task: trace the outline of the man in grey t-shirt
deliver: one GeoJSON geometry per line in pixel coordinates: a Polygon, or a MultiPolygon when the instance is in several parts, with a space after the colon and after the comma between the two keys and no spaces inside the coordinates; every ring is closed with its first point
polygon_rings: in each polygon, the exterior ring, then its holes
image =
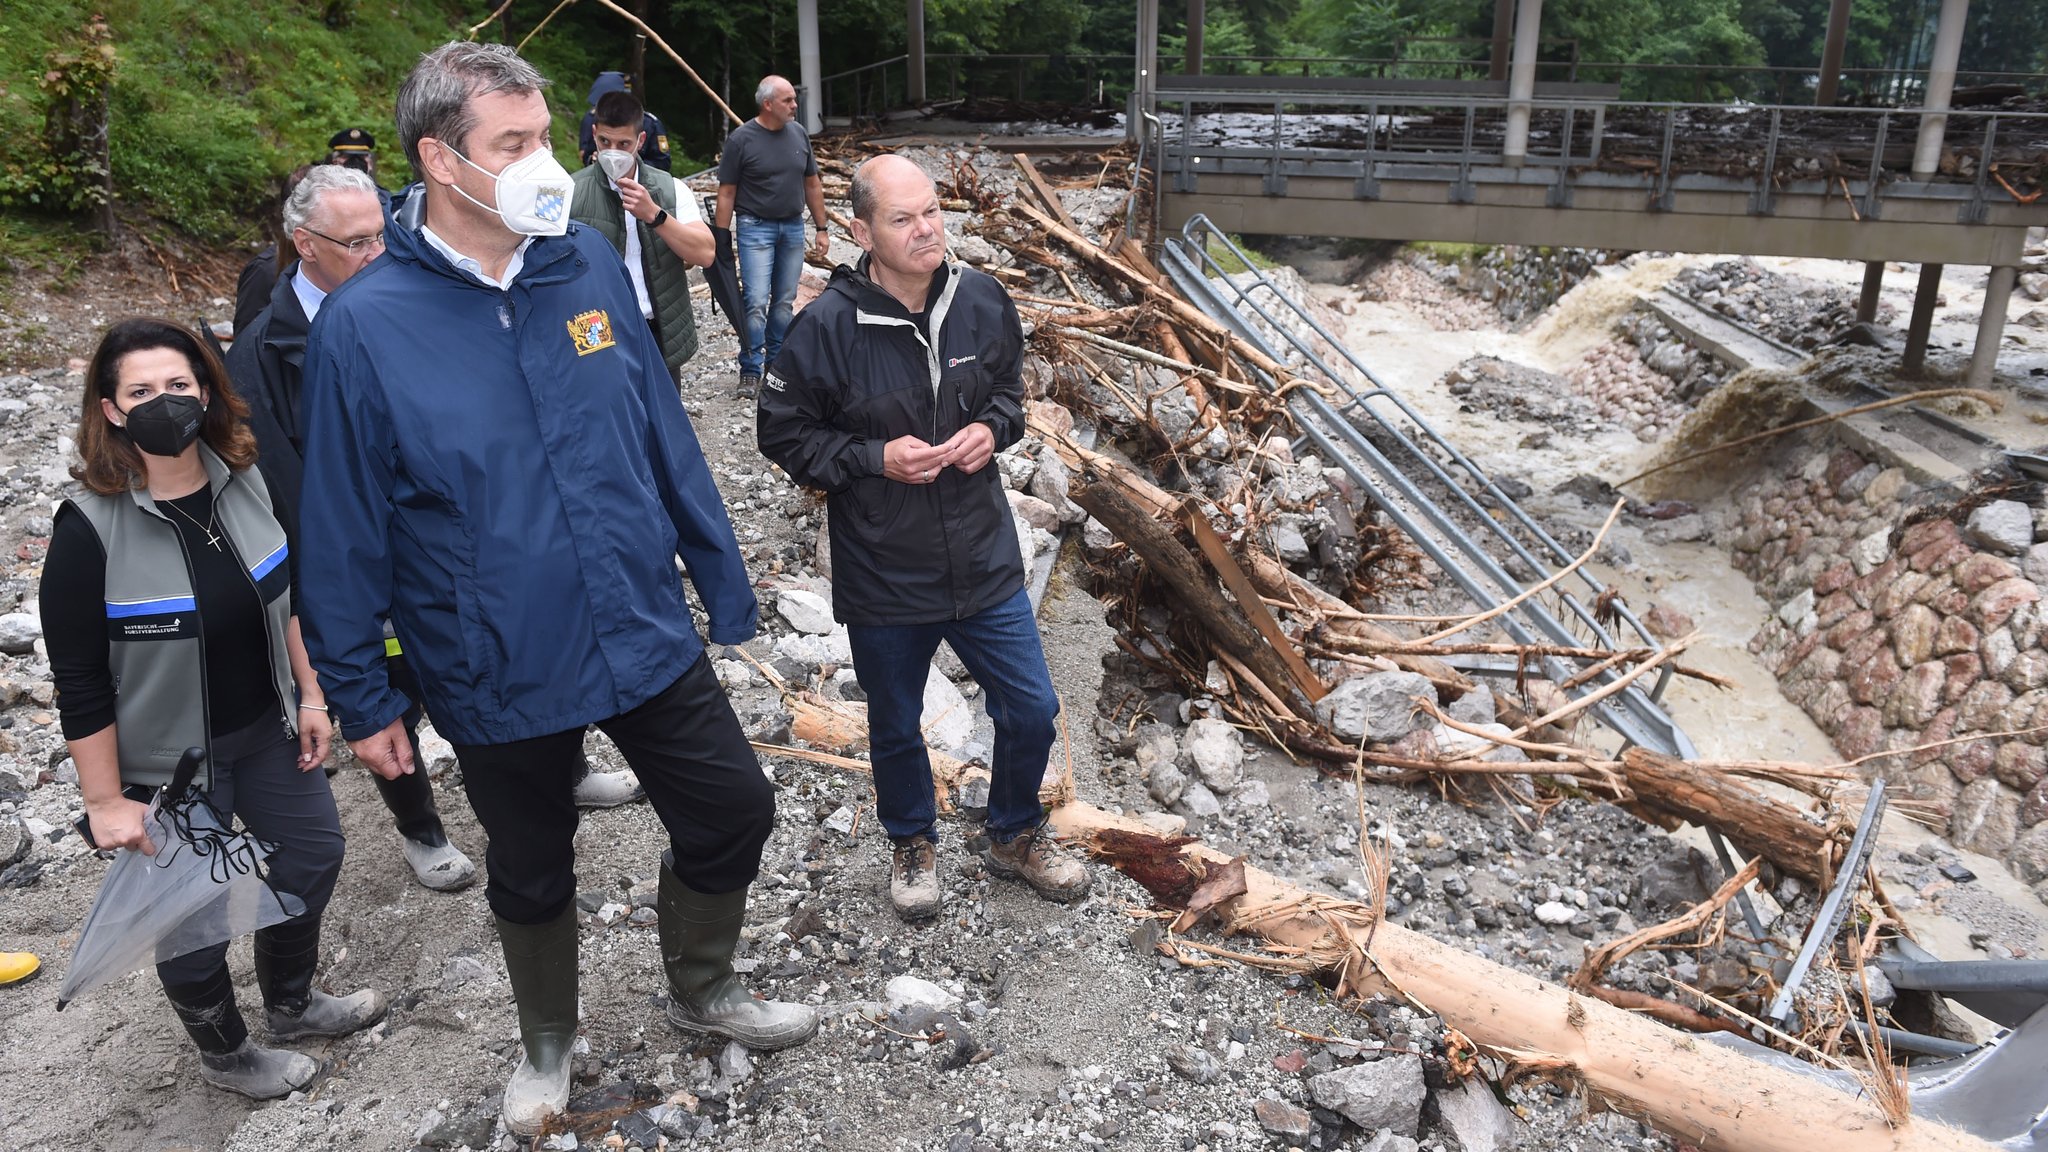
{"type": "Polygon", "coordinates": [[[802,213],[807,205],[817,230],[810,250],[817,259],[825,260],[829,247],[829,229],[820,177],[807,133],[795,120],[797,102],[792,84],[778,75],[765,76],[755,91],[760,113],[728,136],[718,169],[718,190],[714,221],[719,228],[733,228],[746,314],[738,359],[741,395],[754,395],[765,364],[774,360],[790,324],[805,249],[802,213]]]}

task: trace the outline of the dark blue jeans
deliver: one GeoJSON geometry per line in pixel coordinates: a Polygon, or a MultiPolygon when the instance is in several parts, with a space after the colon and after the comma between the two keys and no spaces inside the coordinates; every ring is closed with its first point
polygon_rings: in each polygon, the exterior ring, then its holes
{"type": "Polygon", "coordinates": [[[858,681],[867,697],[871,753],[879,816],[889,836],[898,841],[922,836],[936,841],[936,811],[929,757],[920,724],[925,683],[940,640],[947,641],[984,692],[995,735],[987,829],[992,838],[1004,843],[1043,824],[1045,816],[1037,795],[1055,736],[1059,709],[1029,598],[1022,588],[1008,600],[962,620],[906,626],[849,626],[849,640],[858,681]]]}
{"type": "Polygon", "coordinates": [[[803,267],[805,232],[802,216],[779,220],[764,219],[745,213],[735,213],[735,247],[741,277],[745,319],[738,359],[741,375],[759,376],[778,354],[793,317],[793,305],[803,267]]]}

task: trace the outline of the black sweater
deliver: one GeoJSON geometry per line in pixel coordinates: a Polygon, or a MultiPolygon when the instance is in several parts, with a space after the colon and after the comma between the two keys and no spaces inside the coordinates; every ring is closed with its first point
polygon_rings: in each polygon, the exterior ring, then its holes
{"type": "MultiPolygon", "coordinates": [[[[263,606],[255,586],[230,550],[209,545],[204,527],[213,521],[212,487],[203,485],[198,491],[175,500],[157,502],[158,509],[178,528],[191,569],[201,626],[211,736],[224,736],[286,711],[287,703],[275,699],[263,606]]],[[[108,628],[105,612],[106,555],[96,532],[84,516],[68,510],[56,518],[40,588],[41,612],[64,737],[70,741],[93,735],[114,724],[116,694],[109,661],[108,628]]],[[[287,561],[296,597],[297,553],[293,517],[273,492],[273,509],[287,533],[287,561]]]]}

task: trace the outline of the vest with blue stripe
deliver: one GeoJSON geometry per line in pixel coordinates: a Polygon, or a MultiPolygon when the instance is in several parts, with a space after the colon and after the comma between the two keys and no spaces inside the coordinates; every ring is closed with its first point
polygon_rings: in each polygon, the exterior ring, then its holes
{"type": "MultiPolygon", "coordinates": [[[[190,561],[177,525],[160,512],[144,488],[117,495],[75,494],[67,502],[91,523],[106,555],[106,612],[110,664],[116,691],[115,724],[122,783],[155,786],[168,782],[184,748],[210,748],[210,720],[204,657],[204,626],[194,594],[190,561]]],[[[296,735],[290,706],[296,698],[285,636],[292,610],[286,537],[272,510],[267,490],[257,469],[232,470],[203,442],[199,450],[212,489],[217,530],[255,587],[264,608],[272,674],[285,734],[296,735]]],[[[211,755],[199,784],[211,787],[211,755]]]]}

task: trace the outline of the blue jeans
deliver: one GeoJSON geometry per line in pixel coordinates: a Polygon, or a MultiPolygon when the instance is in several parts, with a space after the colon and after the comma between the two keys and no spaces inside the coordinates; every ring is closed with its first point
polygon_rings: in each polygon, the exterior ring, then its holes
{"type": "Polygon", "coordinates": [[[849,638],[856,675],[867,699],[872,764],[880,819],[891,839],[901,841],[921,836],[936,841],[936,811],[929,757],[920,725],[925,683],[940,640],[947,641],[982,689],[996,731],[987,826],[990,837],[1005,843],[1040,826],[1046,817],[1037,796],[1055,736],[1060,705],[1049,675],[1033,611],[1026,592],[1020,589],[1013,597],[966,619],[921,625],[886,626],[849,625],[849,638]]]}
{"type": "Polygon", "coordinates": [[[742,375],[759,376],[778,353],[790,324],[806,246],[802,216],[779,220],[765,219],[741,212],[735,214],[735,248],[742,284],[745,320],[738,366],[742,375]]]}

